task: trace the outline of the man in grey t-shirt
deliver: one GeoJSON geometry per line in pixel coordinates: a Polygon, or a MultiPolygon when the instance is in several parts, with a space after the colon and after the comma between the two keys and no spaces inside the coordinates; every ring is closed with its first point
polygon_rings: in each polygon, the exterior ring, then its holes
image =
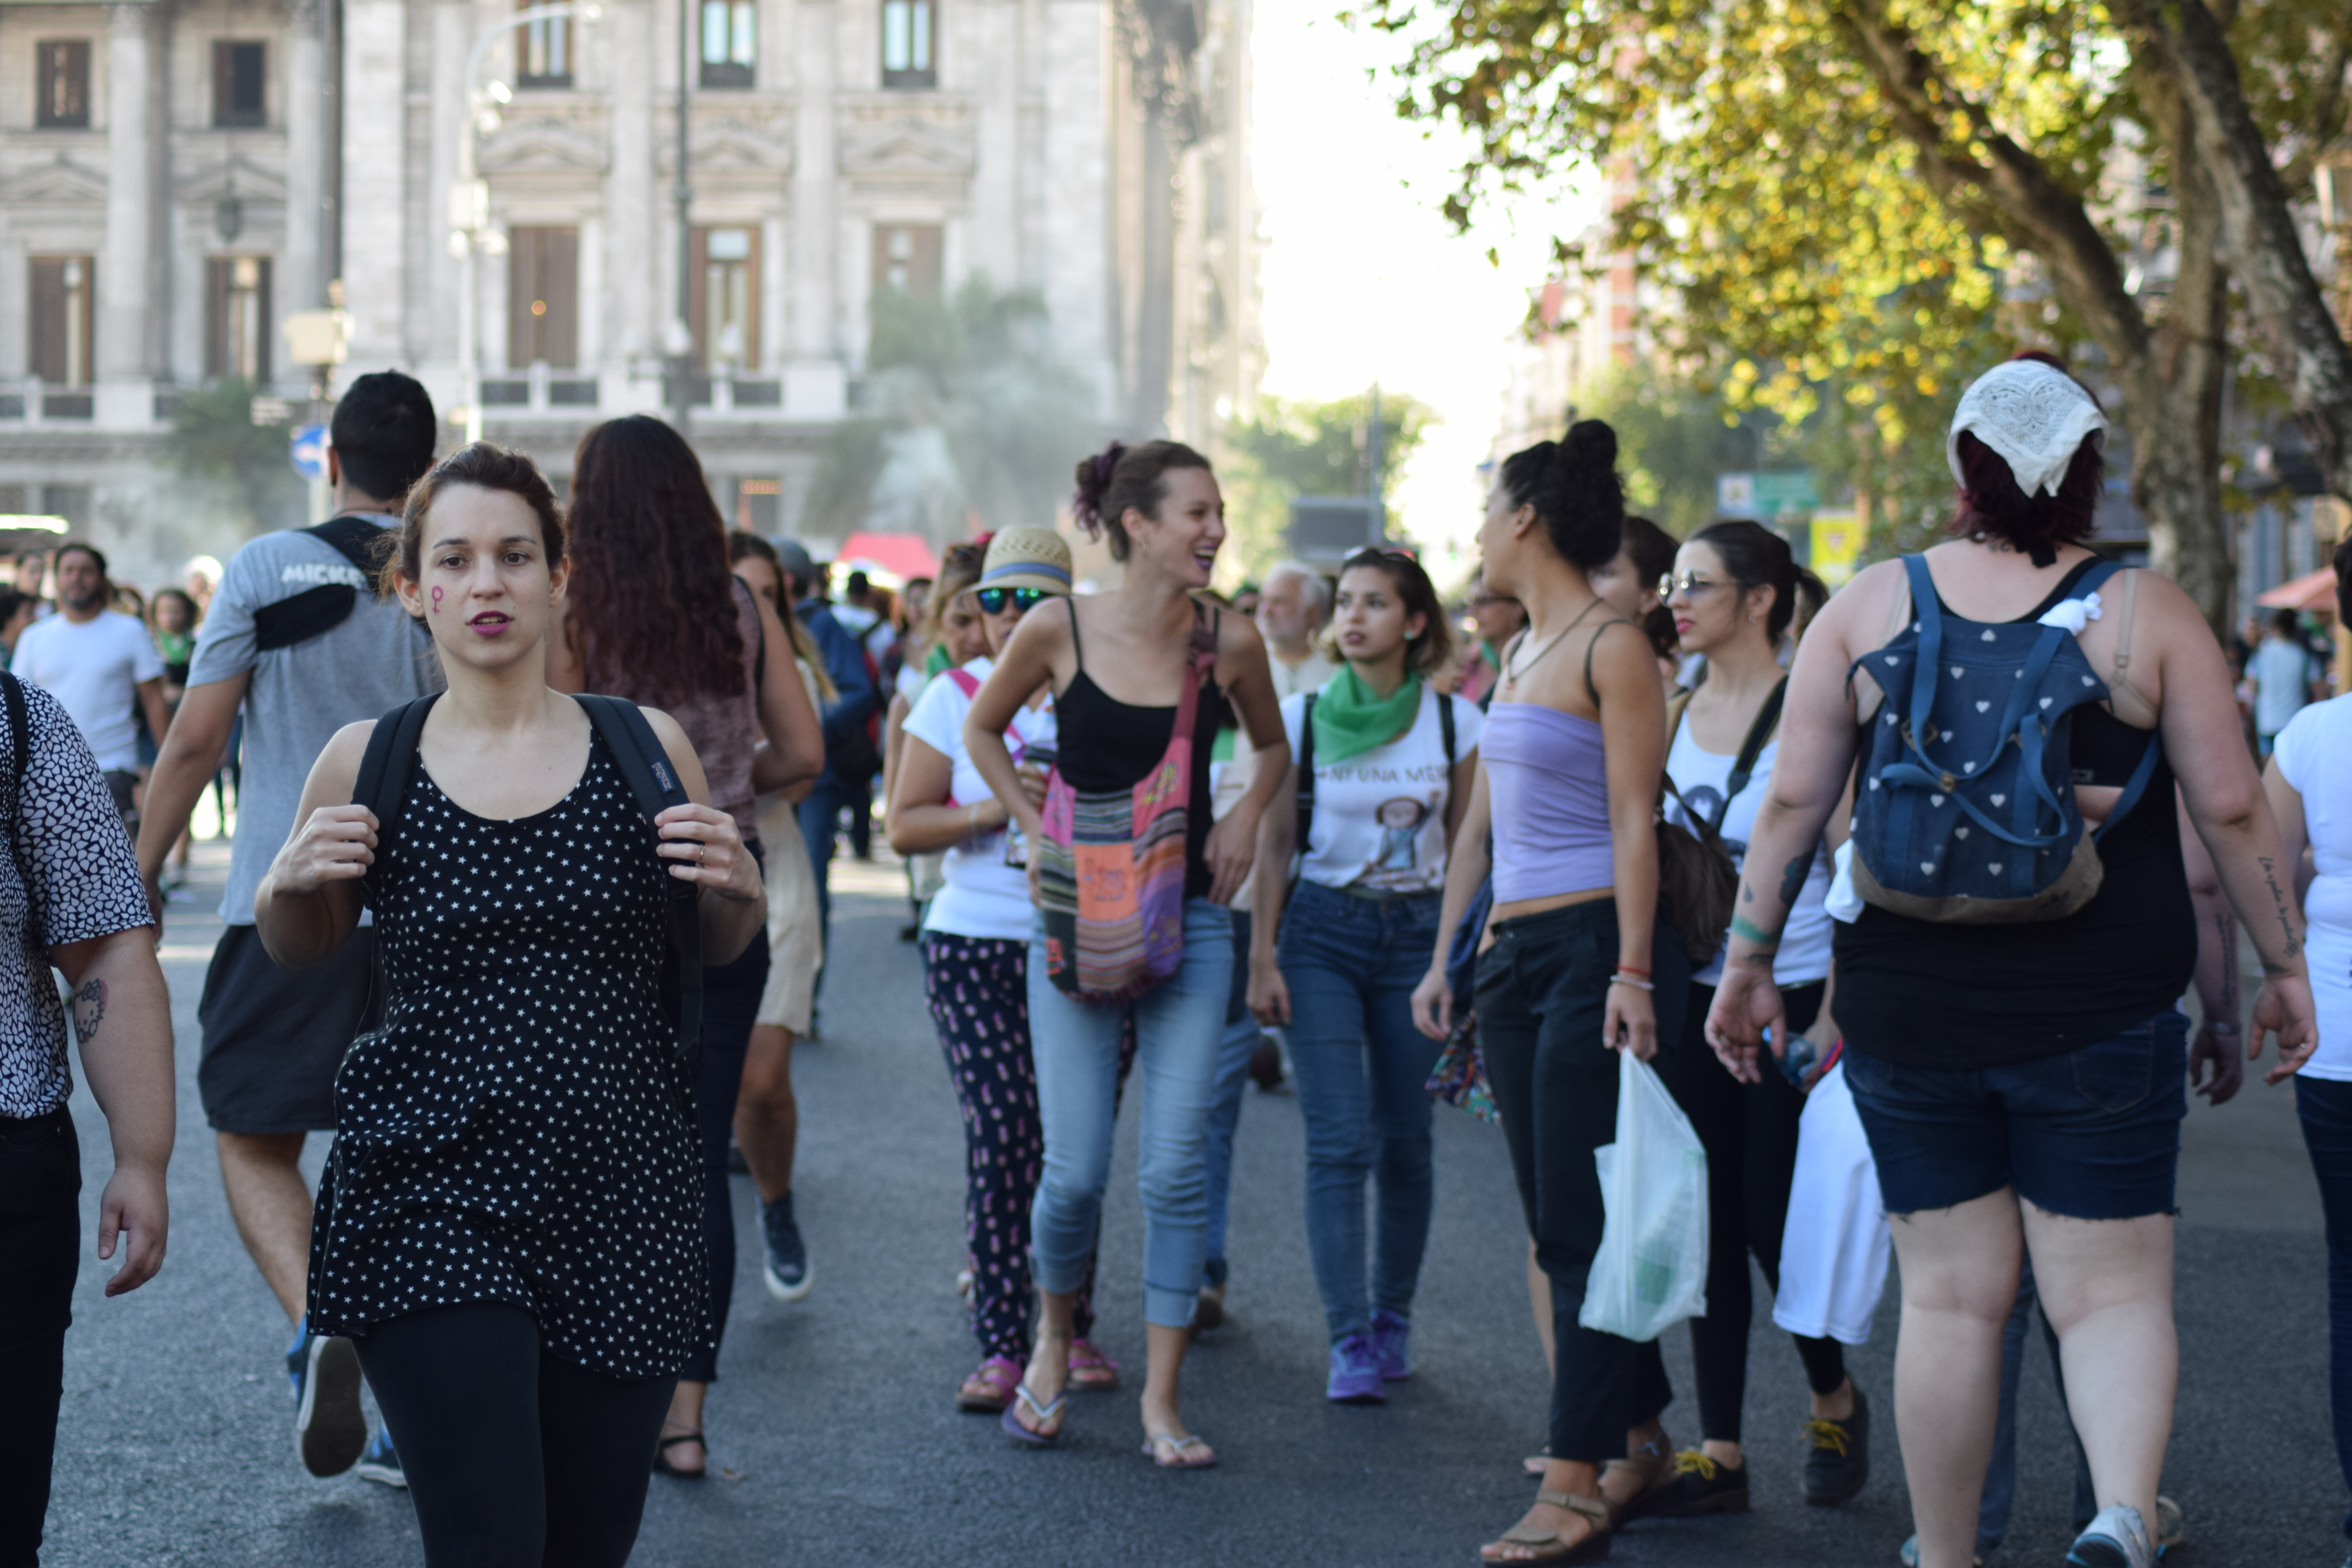
{"type": "Polygon", "coordinates": [[[309,1132],[334,1129],[333,1077],[348,1046],[363,1026],[373,962],[373,931],[362,931],[327,962],[299,973],[277,967],[257,939],[252,904],[258,883],[290,833],[306,777],[328,741],[343,725],[370,719],[444,685],[428,635],[394,600],[383,598],[342,546],[365,558],[433,460],[436,413],[422,385],[396,371],[360,376],[337,405],[328,461],[339,514],[320,530],[272,533],[247,543],[230,562],[200,627],[184,698],[160,751],[144,800],[138,863],[159,919],[158,875],[222,757],[240,706],[244,713],[242,782],[223,921],[198,1013],[204,1037],[198,1087],[215,1131],[226,1194],[242,1237],[297,1331],[288,1360],[298,1402],[298,1450],[314,1475],[336,1475],[357,1464],[372,1479],[398,1481],[397,1462],[383,1441],[369,1445],[356,1356],[348,1342],[303,1332],[312,1200],[298,1164],[309,1132]]]}

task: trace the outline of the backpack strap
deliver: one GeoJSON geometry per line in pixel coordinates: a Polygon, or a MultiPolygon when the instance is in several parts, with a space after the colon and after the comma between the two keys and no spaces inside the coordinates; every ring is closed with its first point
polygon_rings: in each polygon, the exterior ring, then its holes
{"type": "MultiPolygon", "coordinates": [[[[253,618],[256,648],[270,652],[306,642],[341,625],[353,613],[361,589],[346,582],[323,583],[256,609],[253,618]]],[[[331,546],[368,581],[373,581],[386,529],[353,514],[341,514],[299,531],[331,546]]]]}
{"type": "Polygon", "coordinates": [[[952,667],[942,672],[969,700],[975,698],[980,689],[980,682],[965,669],[960,667],[952,667]]]}
{"type": "Polygon", "coordinates": [[[399,706],[380,717],[372,731],[355,781],[352,803],[367,806],[377,819],[378,857],[362,878],[362,901],[372,909],[380,907],[383,854],[402,815],[424,722],[441,693],[432,693],[399,706]]]}
{"type": "Polygon", "coordinates": [[[1453,706],[1454,698],[1449,694],[1441,693],[1436,697],[1444,753],[1449,771],[1456,763],[1456,724],[1453,706]]]}
{"type": "MultiPolygon", "coordinates": [[[[607,696],[581,695],[574,697],[605,742],[648,824],[665,809],[691,803],[650,725],[635,704],[607,696]]],[[[702,971],[698,890],[694,884],[668,876],[665,861],[663,875],[670,889],[665,914],[677,973],[665,980],[665,992],[672,992],[677,1018],[679,1059],[690,1075],[698,1068],[702,1029],[702,971]]]]}
{"type": "Polygon", "coordinates": [[[1302,719],[1301,742],[1296,797],[1297,808],[1297,848],[1302,858],[1311,850],[1311,831],[1315,805],[1315,754],[1314,711],[1319,692],[1310,691],[1305,694],[1302,719]]]}

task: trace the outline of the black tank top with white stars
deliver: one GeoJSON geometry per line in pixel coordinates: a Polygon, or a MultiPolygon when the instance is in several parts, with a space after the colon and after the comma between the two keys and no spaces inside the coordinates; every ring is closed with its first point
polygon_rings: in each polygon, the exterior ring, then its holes
{"type": "Polygon", "coordinates": [[[533,1313],[548,1348],[580,1365],[623,1377],[667,1375],[709,1341],[701,1230],[702,1184],[688,1086],[677,1066],[674,1026],[659,1002],[667,883],[651,831],[599,733],[581,780],[557,805],[511,822],[480,818],[452,803],[416,761],[406,805],[382,856],[383,889],[376,920],[389,997],[383,1028],[354,1042],[336,1076],[337,1142],[319,1194],[310,1274],[309,1329],[344,1335],[424,1308],[494,1300],[533,1313]]]}

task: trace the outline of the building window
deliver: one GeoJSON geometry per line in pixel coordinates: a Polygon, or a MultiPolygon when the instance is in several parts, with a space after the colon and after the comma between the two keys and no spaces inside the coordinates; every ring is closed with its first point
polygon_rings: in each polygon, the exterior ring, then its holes
{"type": "Polygon", "coordinates": [[[266,86],[267,46],[263,42],[216,40],[213,44],[214,126],[223,128],[258,127],[266,124],[266,86]]]}
{"type": "Polygon", "coordinates": [[[700,85],[706,88],[750,88],[755,85],[757,53],[756,6],[753,0],[702,0],[700,85]]]}
{"type": "Polygon", "coordinates": [[[37,91],[36,122],[38,127],[86,129],[89,126],[89,93],[90,47],[87,40],[54,40],[36,43],[37,87],[37,91]]]}
{"type": "Polygon", "coordinates": [[[759,363],[760,232],[750,226],[717,226],[694,229],[691,238],[689,307],[697,363],[707,373],[714,373],[723,366],[734,371],[755,369],[759,363]]]}
{"type": "Polygon", "coordinates": [[[766,537],[782,532],[782,480],[774,478],[747,478],[739,481],[736,499],[735,527],[766,537]]]}
{"type": "Polygon", "coordinates": [[[553,368],[569,369],[577,365],[578,285],[578,231],[575,227],[519,226],[509,230],[509,369],[520,371],[541,360],[553,368]]]}
{"type": "Polygon", "coordinates": [[[883,81],[887,88],[930,88],[938,85],[935,65],[936,7],[932,0],[884,0],[882,10],[883,81]]]}
{"type": "Polygon", "coordinates": [[[90,256],[30,258],[30,367],[33,374],[50,385],[77,387],[89,385],[93,363],[94,265],[90,256]]]}
{"type": "Polygon", "coordinates": [[[940,296],[942,281],[942,229],[936,226],[877,225],[874,231],[874,291],[894,290],[917,298],[936,300],[940,296]]]}
{"type": "MultiPolygon", "coordinates": [[[[530,88],[569,88],[572,82],[572,18],[566,16],[534,19],[523,25],[519,50],[517,86],[530,88]]],[[[531,9],[542,0],[518,0],[518,9],[531,9]]]]}
{"type": "Polygon", "coordinates": [[[270,262],[266,257],[242,256],[206,259],[206,375],[213,377],[236,377],[258,384],[270,379],[270,262]]]}

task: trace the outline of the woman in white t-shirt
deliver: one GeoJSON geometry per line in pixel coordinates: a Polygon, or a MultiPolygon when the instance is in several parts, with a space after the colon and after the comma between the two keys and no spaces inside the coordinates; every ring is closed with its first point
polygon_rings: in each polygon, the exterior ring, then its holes
{"type": "Polygon", "coordinates": [[[1424,1086],[1441,1047],[1414,1027],[1410,1000],[1436,943],[1449,843],[1468,801],[1484,715],[1473,702],[1440,693],[1428,679],[1449,665],[1452,638],[1436,594],[1421,564],[1403,552],[1364,550],[1348,559],[1339,580],[1332,637],[1347,663],[1318,691],[1286,698],[1280,709],[1296,763],[1262,826],[1250,959],[1250,1005],[1262,1023],[1285,1024],[1307,1137],[1307,1229],[1330,1340],[1327,1398],[1342,1403],[1381,1403],[1386,1382],[1409,1374],[1410,1315],[1433,1207],[1431,1100],[1424,1086]],[[1376,1169],[1381,1176],[1373,1246],[1367,1247],[1365,1182],[1376,1169]],[[1303,848],[1296,889],[1285,893],[1293,852],[1303,848]]]}
{"type": "MultiPolygon", "coordinates": [[[[1690,1323],[1703,1445],[1678,1457],[1676,1478],[1644,1501],[1643,1512],[1678,1514],[1745,1510],[1749,1500],[1740,1435],[1751,1307],[1750,1253],[1777,1290],[1780,1249],[1795,1164],[1802,1092],[1782,1071],[1747,1086],[1733,1079],[1706,1042],[1703,1028],[1725,961],[1720,949],[1695,968],[1682,1035],[1654,1063],[1695,1128],[1707,1155],[1710,1202],[1707,1313],[1690,1323]]],[[[1818,586],[1780,536],[1752,521],[1719,522],[1691,536],[1662,589],[1684,651],[1706,659],[1700,684],[1670,706],[1669,818],[1694,830],[1712,826],[1737,865],[1743,857],[1777,756],[1777,720],[1786,677],[1777,653],[1805,585],[1818,586]]],[[[1832,857],[1818,846],[1800,881],[1773,969],[1791,1030],[1819,1038],[1822,1056],[1835,1041],[1826,1013],[1832,921],[1823,904],[1832,880],[1832,857]]],[[[1867,1436],[1838,1341],[1793,1336],[1811,1389],[1807,1500],[1837,1503],[1853,1471],[1811,1461],[1862,1451],[1867,1436]]],[[[1801,1063],[1810,1047],[1793,1037],[1782,1063],[1801,1063]]]]}
{"type": "MultiPolygon", "coordinates": [[[[2352,694],[2303,707],[2276,736],[2263,782],[2280,832],[2284,863],[2310,879],[2304,892],[2307,967],[2318,1020],[2319,1045],[2294,1073],[2296,1110],[2322,1198],[2328,1260],[2333,1426],[2336,1450],[2347,1486],[2352,1486],[2352,694]],[[2305,870],[2303,852],[2307,842],[2313,864],[2305,870]]],[[[2352,626],[2352,542],[2335,553],[2339,616],[2352,626]]],[[[2274,1067],[2265,1078],[2274,1085],[2286,1072],[2274,1067]]],[[[2258,1011],[2252,1043],[2258,1047],[2263,1037],[2258,1011]]]]}
{"type": "MultiPolygon", "coordinates": [[[[959,1406],[998,1414],[1011,1402],[1031,1352],[1030,1214],[1044,1155],[1030,1031],[1026,963],[1034,918],[1021,837],[1008,828],[1008,813],[972,766],[961,737],[972,700],[1024,615],[1044,598],[1069,594],[1072,562],[1066,543],[1051,530],[1014,527],[993,537],[976,583],[962,588],[944,579],[937,587],[940,640],[957,664],[930,679],[905,720],[886,820],[890,846],[901,855],[944,852],[943,883],[924,911],[921,939],[928,999],[958,1097],[966,1136],[966,1221],[972,1323],[984,1360],[958,1390],[959,1406]]],[[[1055,717],[1048,686],[1041,686],[1016,715],[1004,738],[1025,785],[1039,801],[1055,747],[1055,717]]],[[[1090,1279],[1077,1296],[1070,1385],[1081,1389],[1114,1386],[1116,1366],[1091,1345],[1090,1279]]]]}

